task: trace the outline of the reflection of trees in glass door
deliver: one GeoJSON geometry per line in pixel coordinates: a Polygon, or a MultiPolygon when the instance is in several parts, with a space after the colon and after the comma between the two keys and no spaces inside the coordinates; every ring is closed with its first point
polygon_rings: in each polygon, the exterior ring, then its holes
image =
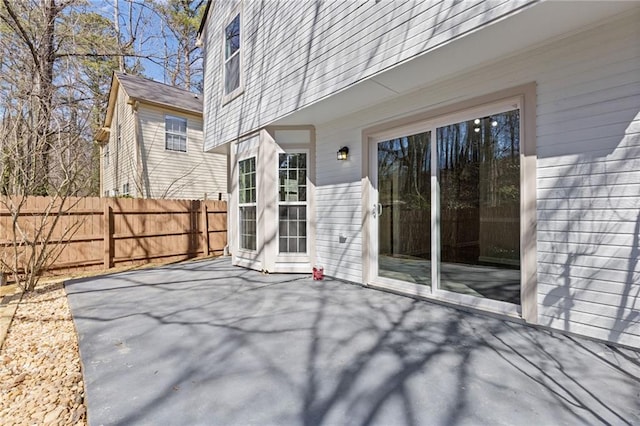
{"type": "Polygon", "coordinates": [[[436,137],[432,145],[430,131],[382,141],[375,144],[377,167],[377,203],[372,211],[377,231],[377,277],[431,286],[432,275],[437,282],[432,291],[444,290],[443,296],[461,300],[459,294],[519,305],[521,284],[520,267],[520,111],[500,109],[504,111],[438,127],[434,122],[432,129],[436,137]],[[432,177],[432,155],[435,169],[432,177]]]}
{"type": "Polygon", "coordinates": [[[437,128],[438,169],[440,190],[440,289],[518,304],[520,303],[520,170],[519,109],[437,128]]]}
{"type": "Polygon", "coordinates": [[[378,222],[378,276],[423,284],[431,284],[431,237],[430,233],[431,213],[431,154],[430,131],[409,136],[384,141],[377,144],[378,189],[378,204],[375,212],[378,222]]]}

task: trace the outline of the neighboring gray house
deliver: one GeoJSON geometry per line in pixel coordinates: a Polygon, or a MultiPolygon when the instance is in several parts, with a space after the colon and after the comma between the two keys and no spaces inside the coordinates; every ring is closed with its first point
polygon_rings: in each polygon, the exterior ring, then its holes
{"type": "Polygon", "coordinates": [[[226,198],[227,187],[227,155],[207,153],[203,151],[202,97],[197,94],[138,76],[121,73],[114,73],[111,86],[107,113],[104,126],[96,138],[101,147],[101,196],[129,196],[143,198],[199,199],[206,197],[213,199],[226,198]]]}
{"type": "Polygon", "coordinates": [[[313,266],[322,266],[327,275],[381,289],[480,310],[638,348],[640,336],[640,2],[471,1],[382,1],[306,2],[210,1],[200,36],[206,52],[205,99],[205,151],[229,153],[229,242],[234,264],[274,272],[310,272],[313,266]]]}

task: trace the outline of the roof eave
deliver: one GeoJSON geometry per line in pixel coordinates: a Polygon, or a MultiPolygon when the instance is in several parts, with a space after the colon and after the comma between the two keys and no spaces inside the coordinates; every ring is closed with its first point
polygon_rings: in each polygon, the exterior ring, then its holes
{"type": "Polygon", "coordinates": [[[197,39],[200,40],[203,32],[204,31],[210,9],[213,2],[213,0],[207,0],[207,2],[200,25],[197,32],[197,39]]]}
{"type": "Polygon", "coordinates": [[[113,72],[109,95],[107,110],[103,127],[106,128],[110,127],[113,116],[113,113],[117,96],[117,91],[120,83],[115,72],[113,72]]]}
{"type": "Polygon", "coordinates": [[[136,102],[166,109],[173,111],[191,114],[196,115],[202,117],[203,113],[202,110],[197,110],[186,108],[179,107],[174,105],[164,103],[155,101],[150,101],[145,99],[129,97],[130,103],[136,102]]]}
{"type": "Polygon", "coordinates": [[[99,145],[103,145],[108,141],[110,133],[110,128],[108,127],[101,127],[97,132],[95,137],[95,141],[98,142],[99,145]]]}

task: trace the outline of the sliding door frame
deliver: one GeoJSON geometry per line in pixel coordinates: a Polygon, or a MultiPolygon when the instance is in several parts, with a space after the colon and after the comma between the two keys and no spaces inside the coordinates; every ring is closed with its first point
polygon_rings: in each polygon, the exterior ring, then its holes
{"type": "Polygon", "coordinates": [[[522,319],[530,323],[537,323],[537,304],[536,189],[535,82],[453,105],[389,122],[384,122],[362,131],[363,157],[362,169],[363,255],[363,283],[367,285],[406,294],[488,311],[522,319]],[[437,128],[482,116],[500,113],[519,108],[520,115],[520,305],[472,296],[439,289],[440,271],[440,196],[437,159],[437,128]],[[431,132],[431,273],[431,286],[378,277],[378,222],[373,215],[373,206],[377,199],[377,147],[380,142],[423,132],[431,132]]]}

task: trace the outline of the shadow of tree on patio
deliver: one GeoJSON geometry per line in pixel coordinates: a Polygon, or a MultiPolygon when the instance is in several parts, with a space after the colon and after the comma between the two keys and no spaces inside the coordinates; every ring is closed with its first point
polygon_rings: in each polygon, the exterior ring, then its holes
{"type": "Polygon", "coordinates": [[[604,345],[579,340],[482,315],[470,313],[331,280],[315,281],[300,275],[266,275],[229,266],[228,258],[133,272],[66,283],[80,339],[84,361],[90,421],[122,425],[171,419],[179,411],[180,423],[252,424],[442,424],[512,422],[523,419],[547,422],[630,424],[640,422],[638,400],[640,369],[635,352],[620,349],[628,358],[603,354],[604,345]],[[107,400],[110,410],[100,408],[107,400]]]}

